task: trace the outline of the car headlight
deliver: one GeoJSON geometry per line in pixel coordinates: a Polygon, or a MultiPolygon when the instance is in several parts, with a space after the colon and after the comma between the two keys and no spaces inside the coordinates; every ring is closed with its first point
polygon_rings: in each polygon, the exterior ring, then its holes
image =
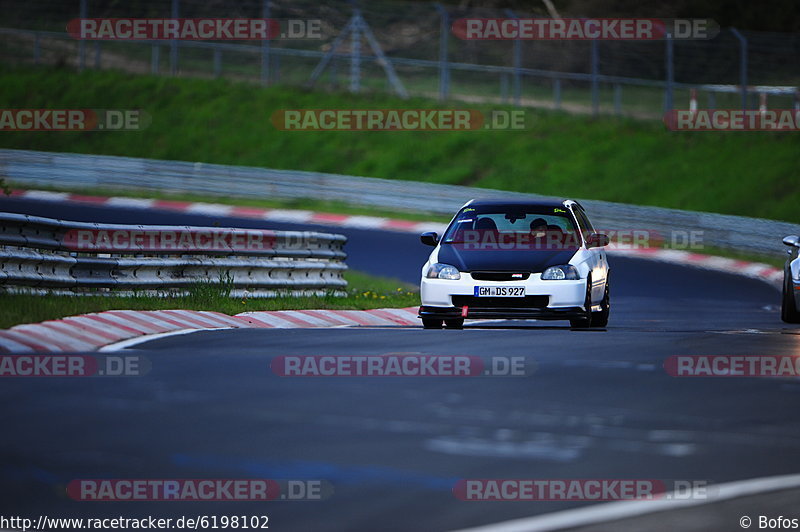
{"type": "Polygon", "coordinates": [[[541,275],[541,280],[576,280],[580,279],[579,273],[575,267],[571,265],[560,265],[547,268],[541,275]]]}
{"type": "Polygon", "coordinates": [[[451,265],[439,263],[434,263],[428,270],[426,277],[430,279],[460,280],[460,273],[458,269],[451,265]]]}

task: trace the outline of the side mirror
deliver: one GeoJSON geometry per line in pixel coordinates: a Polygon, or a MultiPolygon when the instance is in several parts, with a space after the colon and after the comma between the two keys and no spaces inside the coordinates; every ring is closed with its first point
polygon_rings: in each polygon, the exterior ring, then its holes
{"type": "Polygon", "coordinates": [[[794,235],[790,236],[786,236],[783,240],[783,244],[784,244],[791,247],[800,247],[800,237],[796,236],[797,235],[794,235]]]}
{"type": "Polygon", "coordinates": [[[439,241],[439,235],[435,232],[426,232],[420,235],[420,239],[423,244],[430,246],[436,246],[439,241]]]}
{"type": "Polygon", "coordinates": [[[587,248],[598,247],[604,247],[609,245],[610,241],[609,236],[605,234],[597,233],[593,233],[588,237],[586,242],[587,248]]]}

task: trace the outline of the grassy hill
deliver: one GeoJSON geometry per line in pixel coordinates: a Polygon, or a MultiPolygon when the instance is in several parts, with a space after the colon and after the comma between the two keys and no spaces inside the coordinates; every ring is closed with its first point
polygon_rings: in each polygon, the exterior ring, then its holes
{"type": "MultiPolygon", "coordinates": [[[[141,108],[152,116],[152,125],[140,132],[1,132],[0,147],[130,156],[317,171],[496,188],[553,195],[737,214],[800,222],[800,133],[715,132],[668,132],[660,122],[610,118],[591,119],[550,111],[528,111],[529,128],[521,131],[409,132],[297,132],[277,130],[269,120],[275,110],[306,108],[418,108],[441,107],[437,102],[419,99],[404,101],[385,95],[313,92],[287,87],[262,88],[248,84],[223,81],[141,76],[106,71],[77,73],[66,69],[5,68],[1,74],[0,108],[141,108]]],[[[445,107],[491,109],[499,107],[451,103],[445,107]]]]}

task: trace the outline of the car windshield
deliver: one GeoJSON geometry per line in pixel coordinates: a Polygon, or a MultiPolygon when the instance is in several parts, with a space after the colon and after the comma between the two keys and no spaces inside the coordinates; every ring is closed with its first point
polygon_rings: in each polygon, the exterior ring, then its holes
{"type": "Polygon", "coordinates": [[[565,207],[541,206],[503,206],[471,207],[467,206],[460,211],[442,239],[443,243],[452,244],[461,244],[501,242],[530,242],[537,239],[544,242],[565,244],[571,247],[577,246],[580,241],[577,235],[578,230],[573,217],[565,207]]]}

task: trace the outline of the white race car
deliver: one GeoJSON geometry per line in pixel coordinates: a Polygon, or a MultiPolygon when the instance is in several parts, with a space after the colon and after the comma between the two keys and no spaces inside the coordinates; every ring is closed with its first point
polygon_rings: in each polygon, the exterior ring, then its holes
{"type": "Polygon", "coordinates": [[[789,251],[790,257],[785,266],[784,275],[782,306],[782,320],[787,323],[800,323],[800,237],[796,236],[788,236],[783,239],[783,243],[791,248],[789,251]]]}
{"type": "Polygon", "coordinates": [[[420,317],[425,328],[462,328],[465,319],[514,319],[569,320],[572,327],[606,327],[610,311],[609,268],[604,247],[610,242],[606,235],[596,233],[583,208],[576,201],[538,201],[472,200],[462,207],[450,223],[443,236],[430,232],[421,235],[422,243],[435,247],[422,269],[420,317]]]}

